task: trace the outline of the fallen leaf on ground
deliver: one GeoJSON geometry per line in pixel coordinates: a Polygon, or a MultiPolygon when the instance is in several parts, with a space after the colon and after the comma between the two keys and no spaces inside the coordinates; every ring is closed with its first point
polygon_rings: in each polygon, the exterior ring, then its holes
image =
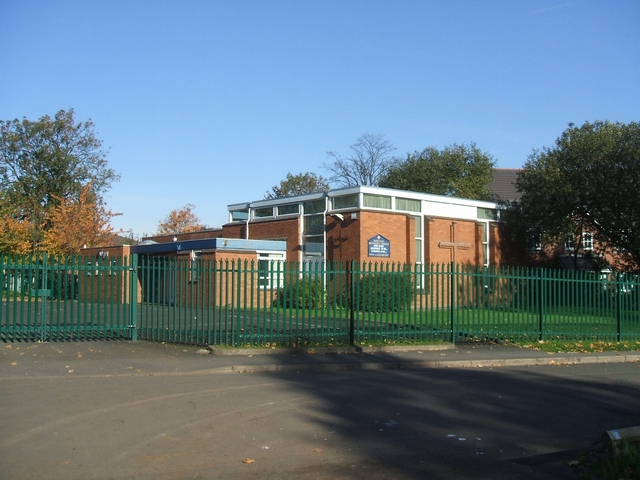
{"type": "Polygon", "coordinates": [[[242,462],[246,464],[253,463],[255,460],[247,458],[246,460],[245,458],[242,462]]]}
{"type": "Polygon", "coordinates": [[[322,449],[318,448],[314,448],[316,449],[313,449],[313,452],[319,453],[322,452],[322,449]]]}
{"type": "Polygon", "coordinates": [[[16,366],[18,364],[16,363],[18,362],[15,361],[11,362],[11,364],[12,366],[16,366]]]}

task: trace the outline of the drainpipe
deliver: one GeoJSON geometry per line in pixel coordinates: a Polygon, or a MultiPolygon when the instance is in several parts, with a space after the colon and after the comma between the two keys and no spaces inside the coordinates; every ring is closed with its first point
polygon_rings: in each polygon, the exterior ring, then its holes
{"type": "Polygon", "coordinates": [[[327,252],[327,239],[326,224],[326,220],[328,209],[328,194],[325,192],[324,194],[325,206],[323,214],[323,222],[324,226],[323,231],[323,270],[327,271],[326,270],[327,252]]]}
{"type": "Polygon", "coordinates": [[[248,212],[248,217],[246,221],[245,228],[245,239],[249,240],[249,224],[251,217],[251,207],[249,206],[247,210],[248,212]]]}

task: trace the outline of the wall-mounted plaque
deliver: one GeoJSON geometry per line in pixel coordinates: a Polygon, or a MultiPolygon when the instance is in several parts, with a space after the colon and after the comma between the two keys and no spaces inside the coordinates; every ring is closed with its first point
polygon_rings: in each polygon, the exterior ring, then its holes
{"type": "Polygon", "coordinates": [[[390,257],[390,241],[381,235],[379,234],[374,237],[368,240],[368,257],[390,257]]]}

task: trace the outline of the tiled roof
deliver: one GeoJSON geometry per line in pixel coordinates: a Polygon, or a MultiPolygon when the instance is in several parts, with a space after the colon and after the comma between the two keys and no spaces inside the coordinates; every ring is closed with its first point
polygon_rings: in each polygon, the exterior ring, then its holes
{"type": "Polygon", "coordinates": [[[521,193],[516,190],[516,181],[518,173],[521,169],[497,168],[493,170],[493,180],[490,186],[493,193],[493,200],[497,202],[511,202],[518,201],[521,197],[521,193]]]}

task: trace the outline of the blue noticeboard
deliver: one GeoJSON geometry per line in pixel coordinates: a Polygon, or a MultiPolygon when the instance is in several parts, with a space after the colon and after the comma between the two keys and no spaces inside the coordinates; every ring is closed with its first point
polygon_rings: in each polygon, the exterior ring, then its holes
{"type": "Polygon", "coordinates": [[[379,234],[374,237],[368,240],[368,257],[390,257],[390,241],[384,237],[379,234]]]}

